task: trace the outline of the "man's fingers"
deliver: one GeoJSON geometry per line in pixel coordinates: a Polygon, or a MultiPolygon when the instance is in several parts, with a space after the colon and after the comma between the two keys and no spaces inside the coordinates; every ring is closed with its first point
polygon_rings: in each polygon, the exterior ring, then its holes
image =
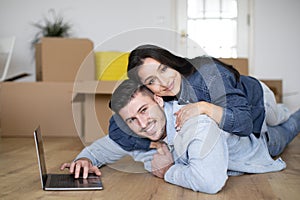
{"type": "Polygon", "coordinates": [[[60,170],[64,170],[66,168],[70,168],[70,163],[63,163],[60,168],[60,170]]]}
{"type": "Polygon", "coordinates": [[[162,144],[158,149],[157,147],[157,152],[162,155],[164,155],[169,152],[170,152],[169,149],[166,144],[162,144]]]}
{"type": "Polygon", "coordinates": [[[70,164],[70,170],[69,168],[70,173],[74,173],[74,169],[76,164],[77,163],[73,162],[70,164]]]}
{"type": "Polygon", "coordinates": [[[162,155],[164,155],[164,150],[163,152],[162,146],[158,148],[157,147],[157,152],[162,155]]]}
{"type": "Polygon", "coordinates": [[[96,166],[94,166],[89,162],[85,160],[84,161],[80,160],[78,160],[78,161],[70,163],[63,163],[60,168],[62,170],[66,169],[64,168],[69,168],[70,173],[74,173],[74,178],[79,178],[82,171],[82,176],[84,179],[88,178],[88,174],[90,173],[94,173],[98,176],[102,175],[98,167],[96,166]]]}
{"type": "Polygon", "coordinates": [[[84,165],[83,168],[83,177],[85,180],[88,176],[89,170],[89,166],[88,165],[84,165]]]}
{"type": "Polygon", "coordinates": [[[161,150],[162,150],[164,155],[168,153],[169,151],[170,153],[169,149],[166,144],[163,144],[161,148],[161,150]]]}
{"type": "Polygon", "coordinates": [[[101,172],[97,166],[93,166],[90,168],[90,172],[94,173],[98,176],[102,175],[101,174],[101,172]]]}
{"type": "Polygon", "coordinates": [[[79,178],[80,173],[81,169],[81,163],[79,162],[77,163],[75,163],[75,178],[79,178]]]}

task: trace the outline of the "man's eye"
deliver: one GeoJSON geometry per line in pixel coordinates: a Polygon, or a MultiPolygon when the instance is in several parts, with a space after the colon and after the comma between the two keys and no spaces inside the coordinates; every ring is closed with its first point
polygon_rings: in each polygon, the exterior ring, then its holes
{"type": "Polygon", "coordinates": [[[133,118],[129,119],[127,121],[128,125],[129,124],[133,123],[135,119],[133,118]]]}
{"type": "Polygon", "coordinates": [[[141,113],[144,114],[146,112],[147,108],[145,108],[141,110],[141,113]]]}

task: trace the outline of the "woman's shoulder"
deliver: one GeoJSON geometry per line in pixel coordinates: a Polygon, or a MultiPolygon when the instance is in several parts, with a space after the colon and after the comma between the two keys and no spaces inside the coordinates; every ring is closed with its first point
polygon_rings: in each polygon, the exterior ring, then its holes
{"type": "Polygon", "coordinates": [[[204,66],[209,66],[214,64],[214,62],[212,58],[212,57],[207,56],[205,55],[201,55],[203,56],[199,56],[192,58],[187,58],[188,61],[197,69],[204,66]]]}

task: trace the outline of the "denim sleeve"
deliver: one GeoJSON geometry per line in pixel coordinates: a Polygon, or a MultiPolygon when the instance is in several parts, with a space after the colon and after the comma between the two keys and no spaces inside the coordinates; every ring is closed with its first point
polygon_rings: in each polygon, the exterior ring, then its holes
{"type": "Polygon", "coordinates": [[[114,115],[110,118],[109,131],[109,137],[118,144],[126,151],[141,150],[147,151],[150,150],[150,140],[145,138],[141,138],[132,132],[129,128],[118,115],[114,115]]]}
{"type": "Polygon", "coordinates": [[[217,69],[211,68],[208,70],[213,71],[203,75],[210,76],[204,78],[208,89],[209,95],[211,99],[211,103],[223,107],[223,114],[219,127],[225,131],[240,136],[248,136],[252,133],[253,129],[253,122],[250,103],[248,101],[247,95],[244,91],[244,87],[240,81],[236,80],[235,76],[229,71],[220,65],[217,64],[217,69]]]}
{"type": "Polygon", "coordinates": [[[236,78],[227,68],[223,67],[220,63],[216,63],[216,65],[204,65],[199,68],[199,73],[195,73],[189,77],[189,81],[193,88],[197,97],[197,101],[207,101],[215,105],[222,107],[224,112],[220,124],[219,122],[219,127],[225,131],[231,133],[235,134],[239,136],[248,136],[252,133],[253,129],[253,123],[251,107],[248,97],[243,84],[239,81],[236,78]]]}
{"type": "Polygon", "coordinates": [[[224,80],[224,83],[226,91],[225,101],[224,105],[219,105],[223,107],[223,115],[219,127],[225,131],[240,136],[249,136],[253,131],[253,121],[251,113],[251,109],[248,101],[246,96],[242,90],[238,87],[238,83],[235,81],[234,77],[230,76],[231,77],[226,77],[226,80],[224,80]]]}
{"type": "Polygon", "coordinates": [[[225,131],[242,137],[246,137],[250,135],[253,131],[253,123],[250,111],[246,111],[240,110],[236,107],[232,108],[224,108],[223,110],[223,114],[219,127],[225,131]]]}

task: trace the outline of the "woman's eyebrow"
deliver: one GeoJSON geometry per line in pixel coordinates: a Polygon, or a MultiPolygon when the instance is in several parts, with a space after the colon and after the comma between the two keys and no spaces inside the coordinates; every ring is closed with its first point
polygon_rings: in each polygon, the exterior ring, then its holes
{"type": "Polygon", "coordinates": [[[157,70],[159,70],[163,67],[165,66],[161,63],[158,67],[157,70]]]}

